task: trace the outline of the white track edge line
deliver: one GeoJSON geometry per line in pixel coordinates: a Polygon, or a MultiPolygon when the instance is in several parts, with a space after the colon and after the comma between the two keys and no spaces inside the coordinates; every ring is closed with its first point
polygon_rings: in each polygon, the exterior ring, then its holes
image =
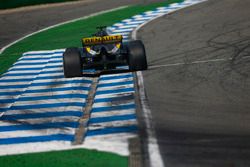
{"type": "MultiPolygon", "coordinates": [[[[151,123],[152,117],[151,111],[150,109],[146,99],[145,89],[143,80],[143,76],[141,71],[137,71],[136,74],[138,79],[139,91],[140,100],[142,107],[142,111],[145,119],[146,127],[146,131],[148,135],[148,149],[149,157],[150,167],[164,167],[163,159],[160,153],[159,147],[156,136],[155,135],[155,131],[153,125],[152,121],[151,123]]],[[[191,6],[205,1],[207,0],[201,0],[201,1],[190,5],[184,6],[186,7],[181,7],[178,9],[162,14],[156,17],[149,20],[135,28],[132,32],[131,37],[133,40],[137,39],[137,31],[147,24],[153,21],[154,20],[174,12],[191,6]]]]}
{"type": "Polygon", "coordinates": [[[143,115],[146,125],[146,130],[148,137],[147,141],[149,158],[150,166],[151,167],[164,167],[164,165],[162,157],[160,153],[158,144],[153,125],[151,121],[152,120],[152,116],[151,111],[149,107],[146,99],[145,90],[142,73],[141,71],[136,72],[136,73],[138,80],[139,91],[140,101],[142,108],[143,115]]]}
{"type": "Polygon", "coordinates": [[[116,8],[102,11],[95,13],[82,17],[67,21],[56,24],[45,28],[34,32],[27,35],[18,39],[3,47],[0,51],[0,57],[1,55],[6,49],[22,40],[27,38],[38,33],[54,28],[62,25],[70,23],[81,20],[96,16],[110,12],[112,12],[118,10],[123,9],[129,6],[127,5],[128,6],[123,6],[116,8]]]}

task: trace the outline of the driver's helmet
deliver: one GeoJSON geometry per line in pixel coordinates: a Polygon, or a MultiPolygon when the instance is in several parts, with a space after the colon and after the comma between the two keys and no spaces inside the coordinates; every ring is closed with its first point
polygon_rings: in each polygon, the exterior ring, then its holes
{"type": "Polygon", "coordinates": [[[98,37],[107,36],[109,34],[106,32],[107,31],[103,29],[99,31],[94,35],[98,37]]]}

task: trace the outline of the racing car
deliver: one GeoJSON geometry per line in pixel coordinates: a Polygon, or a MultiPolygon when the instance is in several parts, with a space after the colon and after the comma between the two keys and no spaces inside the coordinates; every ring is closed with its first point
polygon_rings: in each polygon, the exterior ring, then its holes
{"type": "Polygon", "coordinates": [[[109,35],[105,26],[100,26],[102,27],[97,27],[98,31],[91,37],[82,38],[82,48],[75,47],[71,47],[66,49],[63,55],[63,61],[64,75],[66,78],[79,77],[83,76],[83,71],[89,69],[93,69],[99,71],[105,71],[109,70],[116,69],[116,67],[121,66],[128,65],[130,71],[147,70],[147,62],[145,50],[143,43],[139,40],[135,40],[126,42],[123,41],[123,35],[109,35]]]}

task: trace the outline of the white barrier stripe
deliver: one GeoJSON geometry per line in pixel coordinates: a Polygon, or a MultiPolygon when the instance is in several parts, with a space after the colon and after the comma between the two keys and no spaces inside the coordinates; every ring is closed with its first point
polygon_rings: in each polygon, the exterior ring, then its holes
{"type": "MultiPolygon", "coordinates": [[[[111,145],[117,143],[119,143],[126,146],[124,147],[125,146],[120,147],[116,147],[116,145],[114,149],[115,150],[122,148],[124,151],[124,148],[128,148],[128,139],[131,138],[136,137],[137,135],[133,133],[127,133],[129,132],[125,133],[127,132],[123,133],[118,134],[120,133],[118,133],[114,135],[115,134],[107,134],[104,136],[93,136],[87,137],[84,144],[92,143],[92,146],[95,142],[100,141],[101,141],[100,144],[102,143],[102,144],[110,141],[111,143],[111,145]],[[95,141],[94,143],[92,142],[95,141]]],[[[115,152],[113,153],[117,153],[117,151],[113,151],[115,152]]],[[[98,147],[103,147],[102,145],[98,147]]],[[[126,156],[129,154],[125,154],[126,156]]],[[[110,149],[109,150],[110,152],[110,149]]]]}
{"type": "MultiPolygon", "coordinates": [[[[12,70],[8,71],[7,73],[3,74],[3,76],[4,78],[6,74],[14,74],[12,73],[17,74],[19,74],[20,72],[20,74],[33,73],[38,73],[42,70],[28,70],[30,71],[25,70],[21,71],[22,70],[16,71],[10,71],[12,70]]],[[[58,69],[60,69],[59,67],[58,69]]],[[[34,74],[34,75],[35,75],[36,74],[34,74]]]]}
{"type": "Polygon", "coordinates": [[[87,95],[88,93],[87,89],[86,91],[80,90],[82,91],[77,90],[73,90],[75,91],[57,91],[51,92],[41,93],[43,92],[39,93],[26,93],[25,96],[35,97],[40,96],[49,95],[53,94],[54,95],[61,95],[70,94],[81,93],[87,95]]]}
{"type": "Polygon", "coordinates": [[[109,98],[120,98],[121,100],[121,98],[134,96],[134,90],[133,92],[129,92],[121,94],[122,93],[116,94],[108,94],[106,98],[105,95],[103,98],[99,98],[95,97],[95,100],[101,100],[109,98]]]}
{"type": "Polygon", "coordinates": [[[124,30],[133,29],[137,27],[139,25],[122,25],[117,27],[122,30],[123,29],[124,30]]]}
{"type": "Polygon", "coordinates": [[[117,86],[102,87],[98,88],[97,87],[97,91],[112,90],[116,90],[124,88],[134,88],[134,84],[133,83],[129,84],[125,83],[125,84],[117,86]]]}
{"type": "MultiPolygon", "coordinates": [[[[82,110],[84,106],[80,107],[81,106],[74,106],[70,105],[72,106],[55,107],[53,108],[49,108],[33,109],[26,109],[25,112],[28,113],[36,113],[51,112],[62,112],[66,110],[78,111],[82,111],[82,110]]],[[[12,109],[11,114],[18,114],[22,113],[23,110],[13,110],[12,109]]],[[[10,111],[6,111],[9,113],[10,115],[10,111]]]]}
{"type": "Polygon", "coordinates": [[[128,120],[120,121],[122,120],[116,121],[114,121],[102,123],[89,124],[88,129],[89,130],[94,130],[101,129],[107,127],[117,127],[124,126],[133,125],[137,125],[137,120],[135,119],[131,119],[133,120],[128,120]]]}
{"type": "Polygon", "coordinates": [[[127,78],[120,79],[108,80],[102,80],[98,83],[101,84],[114,83],[118,83],[128,81],[133,81],[133,77],[129,77],[127,78]]]}
{"type": "Polygon", "coordinates": [[[60,67],[51,68],[45,69],[40,68],[42,69],[34,69],[36,70],[32,69],[28,69],[20,70],[21,69],[15,70],[14,68],[12,71],[10,67],[10,70],[8,72],[3,75],[4,76],[8,74],[13,74],[11,73],[17,74],[21,73],[19,74],[34,73],[38,73],[42,71],[43,69],[43,72],[47,72],[54,71],[62,70],[63,68],[62,66],[60,67]]]}
{"type": "Polygon", "coordinates": [[[54,64],[47,66],[47,64],[43,64],[45,65],[36,65],[32,66],[32,65],[27,66],[29,65],[24,66],[20,65],[11,67],[10,70],[12,71],[16,71],[21,70],[19,71],[24,70],[28,71],[31,70],[37,70],[37,69],[41,70],[45,68],[45,67],[50,68],[55,68],[62,67],[62,64],[54,64]]]}
{"type": "MultiPolygon", "coordinates": [[[[79,84],[82,79],[83,80],[82,78],[74,78],[74,80],[73,80],[70,78],[59,78],[55,79],[53,78],[51,79],[41,79],[33,80],[35,81],[31,83],[35,84],[39,84],[46,83],[50,84],[51,83],[56,83],[54,84],[58,83],[58,85],[65,85],[66,83],[69,84],[71,84],[66,82],[70,82],[72,81],[71,85],[72,84],[78,84],[73,82],[79,82],[79,84]]],[[[85,82],[89,82],[92,80],[85,80],[85,82]]],[[[85,84],[84,82],[83,82],[80,83],[85,84]]],[[[31,87],[34,85],[30,85],[31,87]]]]}
{"type": "Polygon", "coordinates": [[[133,25],[137,24],[138,25],[144,23],[144,21],[137,21],[136,20],[129,22],[125,22],[125,25],[133,25]]]}
{"type": "Polygon", "coordinates": [[[143,17],[141,18],[135,18],[136,21],[142,20],[147,21],[153,18],[154,17],[143,17]]]}
{"type": "Polygon", "coordinates": [[[125,76],[129,76],[129,74],[132,78],[133,74],[129,72],[130,73],[123,73],[113,74],[109,74],[101,75],[100,78],[105,78],[117,76],[122,76],[120,77],[125,76]]]}
{"type": "Polygon", "coordinates": [[[131,18],[144,18],[146,16],[142,14],[138,14],[140,15],[135,15],[131,18]]]}
{"type": "Polygon", "coordinates": [[[50,93],[55,93],[55,91],[62,92],[66,94],[71,94],[72,92],[79,91],[82,93],[84,92],[88,92],[89,86],[92,84],[76,84],[68,83],[66,84],[57,84],[56,87],[47,86],[43,85],[45,86],[29,87],[29,88],[25,94],[41,93],[47,94],[50,93]]]}
{"type": "Polygon", "coordinates": [[[128,109],[126,110],[117,110],[102,112],[96,112],[91,114],[91,118],[98,118],[107,116],[111,116],[118,115],[116,116],[128,114],[133,114],[135,113],[135,109],[128,109]]]}
{"type": "Polygon", "coordinates": [[[35,51],[29,51],[24,53],[23,56],[32,55],[32,54],[35,55],[40,55],[38,56],[46,54],[52,55],[55,54],[61,54],[57,52],[63,52],[66,50],[64,49],[56,49],[54,50],[49,50],[35,51]]]}
{"type": "Polygon", "coordinates": [[[23,75],[23,77],[21,73],[20,75],[18,74],[16,74],[20,76],[5,76],[0,78],[0,82],[2,82],[4,80],[11,79],[15,80],[16,78],[16,80],[21,79],[32,79],[36,77],[36,75],[35,74],[29,75],[23,75]]]}
{"type": "Polygon", "coordinates": [[[40,65],[16,65],[11,68],[11,70],[14,69],[18,69],[27,68],[25,69],[29,68],[27,69],[31,68],[29,69],[38,68],[43,68],[48,67],[46,68],[56,66],[62,66],[62,62],[60,63],[52,63],[40,65]]]}
{"type": "Polygon", "coordinates": [[[15,63],[14,62],[14,66],[19,64],[22,63],[42,63],[46,64],[49,63],[50,59],[45,60],[41,59],[39,60],[20,60],[15,63]]]}
{"type": "Polygon", "coordinates": [[[135,104],[134,99],[131,99],[133,100],[123,102],[122,104],[122,101],[120,105],[120,103],[117,104],[113,103],[113,104],[109,102],[95,103],[93,104],[93,108],[106,107],[113,107],[122,105],[127,104],[135,104]]]}
{"type": "Polygon", "coordinates": [[[18,59],[17,63],[18,61],[18,63],[27,61],[28,62],[37,62],[38,60],[38,63],[40,59],[41,62],[51,61],[55,61],[62,60],[63,58],[62,54],[58,55],[56,55],[48,57],[40,56],[42,57],[28,56],[24,57],[24,56],[18,59]]]}
{"type": "MultiPolygon", "coordinates": [[[[5,83],[1,82],[0,81],[0,86],[7,86],[5,85],[12,86],[22,85],[26,84],[27,85],[31,83],[29,80],[29,82],[25,81],[27,82],[24,81],[22,82],[3,82],[5,83]]],[[[2,91],[4,90],[0,90],[1,91],[2,91]]],[[[1,88],[0,87],[0,89],[1,89],[1,88]]]]}
{"type": "MultiPolygon", "coordinates": [[[[35,58],[39,58],[36,54],[35,56],[33,55],[24,55],[17,60],[20,60],[27,59],[32,58],[30,59],[35,58]]],[[[45,59],[50,59],[51,57],[51,55],[43,55],[42,58],[45,59]]],[[[59,55],[58,54],[58,56],[59,56],[59,55]]]]}
{"type": "MultiPolygon", "coordinates": [[[[33,81],[38,80],[42,80],[41,76],[42,77],[50,77],[54,76],[54,77],[58,76],[62,76],[64,75],[63,72],[54,72],[56,73],[44,74],[33,75],[15,76],[10,76],[2,77],[0,80],[0,85],[4,83],[3,82],[7,84],[8,85],[12,83],[14,83],[18,84],[20,82],[13,82],[16,80],[18,81],[22,79],[30,79],[32,81],[33,78],[33,81]],[[8,81],[8,80],[11,80],[9,84],[8,81]],[[6,82],[3,81],[7,80],[6,81],[6,82]]],[[[26,83],[29,81],[22,81],[22,83],[26,83]]]]}
{"type": "Polygon", "coordinates": [[[159,16],[163,14],[165,14],[165,12],[163,12],[159,11],[159,12],[149,14],[145,14],[147,15],[155,17],[159,16]]]}
{"type": "MultiPolygon", "coordinates": [[[[74,88],[82,87],[82,89],[80,90],[81,89],[77,89],[78,92],[78,90],[83,91],[86,91],[86,89],[83,89],[88,87],[92,84],[90,83],[67,83],[63,84],[59,82],[60,83],[56,85],[56,87],[49,88],[51,87],[47,85],[46,87],[46,85],[42,86],[31,87],[30,86],[28,90],[32,90],[30,91],[37,90],[41,90],[41,91],[45,89],[52,89],[49,91],[54,92],[55,89],[56,91],[56,88],[70,88],[68,89],[73,88],[70,90],[69,94],[72,90],[73,91],[76,89],[72,89],[74,88]]],[[[48,92],[43,92],[46,93],[48,92]]]]}
{"type": "Polygon", "coordinates": [[[119,27],[125,25],[122,23],[116,23],[112,25],[115,26],[119,27]]]}
{"type": "Polygon", "coordinates": [[[131,31],[135,28],[123,28],[119,27],[118,29],[118,26],[115,30],[116,30],[116,32],[127,31],[131,31]]]}
{"type": "MultiPolygon", "coordinates": [[[[85,99],[79,98],[64,98],[52,99],[36,100],[32,100],[32,98],[31,96],[30,100],[22,101],[22,99],[20,99],[20,96],[15,103],[11,103],[14,105],[11,105],[16,107],[25,105],[29,106],[27,105],[42,104],[55,104],[59,102],[61,103],[72,102],[85,102],[85,99]]],[[[34,96],[33,96],[34,99],[36,97],[34,96]]],[[[53,96],[50,97],[53,98],[53,96]]]]}
{"type": "Polygon", "coordinates": [[[122,35],[124,39],[124,36],[126,36],[130,34],[130,32],[122,32],[124,33],[114,32],[116,33],[112,33],[112,35],[122,35]]]}
{"type": "Polygon", "coordinates": [[[22,59],[15,63],[14,65],[16,65],[22,63],[50,63],[52,61],[62,61],[62,57],[60,58],[53,58],[46,60],[42,59],[32,60],[28,60],[22,59]]]}
{"type": "MultiPolygon", "coordinates": [[[[11,125],[20,125],[20,122],[22,122],[22,124],[38,124],[54,122],[56,119],[56,122],[69,122],[67,121],[73,122],[77,122],[80,118],[76,116],[62,116],[60,117],[56,117],[42,118],[26,119],[18,119],[16,120],[13,116],[13,118],[12,122],[13,121],[11,125]],[[17,123],[14,122],[16,121],[17,123]]],[[[0,127],[1,128],[2,124],[0,127]]],[[[1,131],[0,134],[2,133],[1,131]]]]}
{"type": "MultiPolygon", "coordinates": [[[[26,94],[27,93],[35,93],[42,90],[46,89],[46,93],[50,88],[52,93],[53,90],[54,92],[58,90],[61,87],[57,87],[55,88],[56,85],[66,87],[64,86],[66,85],[61,82],[47,82],[47,83],[42,82],[38,82],[36,83],[28,83],[24,85],[9,85],[8,88],[4,89],[0,89],[0,96],[1,98],[1,94],[5,93],[8,94],[10,92],[23,92],[27,90],[26,94]],[[41,86],[45,86],[45,83],[49,85],[40,89],[41,86]],[[18,87],[19,86],[21,87],[18,87]]],[[[86,85],[81,85],[83,88],[83,90],[87,90],[88,89],[83,87],[86,85]]],[[[73,82],[70,86],[71,87],[75,86],[74,85],[73,82]]],[[[60,89],[63,91],[63,88],[60,89]]],[[[3,87],[5,86],[0,86],[3,87]]],[[[70,89],[69,87],[68,89],[70,89]]]]}
{"type": "Polygon", "coordinates": [[[122,91],[118,93],[106,94],[97,95],[96,94],[95,99],[100,99],[107,98],[116,97],[122,95],[128,94],[132,94],[136,91],[128,91],[122,92],[122,91]]]}
{"type": "MultiPolygon", "coordinates": [[[[5,113],[4,112],[4,116],[18,115],[22,114],[20,115],[25,114],[50,114],[52,111],[52,113],[57,112],[83,112],[83,108],[75,107],[74,108],[70,107],[66,108],[67,107],[62,108],[64,107],[58,107],[57,111],[56,109],[53,111],[49,109],[38,110],[32,109],[34,110],[28,110],[22,111],[24,110],[9,111],[5,113]]],[[[3,121],[2,123],[1,121],[1,127],[2,125],[3,121]]]]}
{"type": "MultiPolygon", "coordinates": [[[[29,130],[21,131],[5,132],[0,132],[0,139],[9,138],[24,137],[39,136],[48,135],[64,133],[65,134],[74,134],[75,132],[75,128],[73,128],[67,127],[69,128],[60,129],[56,128],[52,128],[49,130],[45,129],[39,130],[29,130]]],[[[0,147],[1,149],[1,144],[0,147]]],[[[12,123],[11,125],[13,125],[12,123]]]]}

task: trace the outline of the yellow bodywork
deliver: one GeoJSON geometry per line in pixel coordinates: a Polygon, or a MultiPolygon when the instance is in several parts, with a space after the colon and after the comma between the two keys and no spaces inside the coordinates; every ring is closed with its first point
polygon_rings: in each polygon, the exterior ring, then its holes
{"type": "Polygon", "coordinates": [[[117,43],[121,42],[122,40],[122,35],[111,35],[109,36],[97,37],[83,38],[82,41],[85,47],[86,46],[95,45],[102,44],[117,43]]]}

